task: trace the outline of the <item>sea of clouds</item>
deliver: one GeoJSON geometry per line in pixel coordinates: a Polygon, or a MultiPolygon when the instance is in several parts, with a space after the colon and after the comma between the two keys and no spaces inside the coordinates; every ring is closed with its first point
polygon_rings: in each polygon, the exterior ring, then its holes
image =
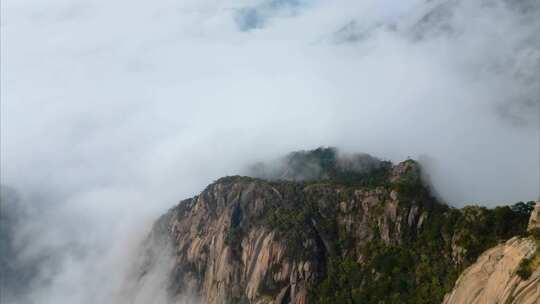
{"type": "Polygon", "coordinates": [[[448,203],[458,207],[471,203],[491,206],[538,198],[539,192],[540,58],[540,8],[533,0],[438,1],[310,0],[219,1],[215,0],[78,0],[6,0],[2,2],[1,35],[1,182],[14,188],[33,212],[16,235],[19,263],[40,262],[39,270],[27,291],[12,303],[115,303],[140,242],[155,219],[178,201],[201,191],[205,185],[223,175],[240,174],[245,167],[257,161],[278,157],[291,151],[333,145],[348,153],[364,152],[386,160],[399,161],[411,157],[423,162],[439,195],[448,203]]]}

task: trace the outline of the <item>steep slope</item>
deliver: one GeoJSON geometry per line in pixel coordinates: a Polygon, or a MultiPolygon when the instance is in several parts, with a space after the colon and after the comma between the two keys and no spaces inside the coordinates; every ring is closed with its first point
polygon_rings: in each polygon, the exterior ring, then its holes
{"type": "MultiPolygon", "coordinates": [[[[539,228],[533,225],[538,217],[537,213],[533,212],[528,230],[532,232],[529,237],[515,237],[483,253],[474,264],[464,271],[458,280],[454,289],[445,298],[444,304],[471,303],[504,303],[535,304],[540,303],[540,233],[532,231],[539,228]]],[[[535,211],[540,210],[540,201],[536,205],[535,211]]]]}
{"type": "Polygon", "coordinates": [[[416,162],[409,160],[394,166],[386,162],[382,165],[363,167],[360,172],[336,167],[340,161],[334,150],[315,151],[301,154],[311,161],[294,163],[312,165],[314,155],[324,156],[323,174],[317,173],[318,178],[301,181],[267,180],[245,177],[225,177],[210,185],[198,196],[183,201],[157,221],[147,243],[148,250],[141,274],[142,279],[158,263],[156,247],[164,248],[172,257],[168,287],[172,302],[179,303],[188,296],[206,303],[440,303],[446,293],[450,291],[459,273],[477,259],[479,254],[500,241],[525,232],[529,211],[513,211],[506,206],[492,210],[479,207],[470,207],[458,210],[439,203],[422,183],[420,168],[416,162]]]}

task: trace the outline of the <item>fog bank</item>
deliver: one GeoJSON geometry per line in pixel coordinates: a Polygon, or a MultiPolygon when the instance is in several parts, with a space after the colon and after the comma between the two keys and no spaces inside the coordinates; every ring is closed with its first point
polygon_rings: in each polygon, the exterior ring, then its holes
{"type": "Polygon", "coordinates": [[[540,55],[540,5],[533,0],[443,1],[359,1],[293,0],[225,1],[209,0],[159,1],[51,0],[6,0],[2,2],[1,35],[1,105],[0,122],[1,182],[18,190],[22,200],[31,204],[36,215],[17,236],[21,259],[46,261],[27,296],[31,303],[71,303],[108,302],[120,285],[131,254],[157,216],[180,200],[197,193],[219,176],[237,174],[249,164],[279,157],[291,151],[334,145],[345,153],[361,152],[396,162],[412,157],[424,164],[438,193],[454,207],[472,203],[491,206],[539,197],[540,55]]]}

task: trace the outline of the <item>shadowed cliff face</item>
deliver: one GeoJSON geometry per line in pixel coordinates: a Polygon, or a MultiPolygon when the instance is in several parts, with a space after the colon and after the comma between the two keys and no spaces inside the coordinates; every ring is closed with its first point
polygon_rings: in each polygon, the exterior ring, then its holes
{"type": "Polygon", "coordinates": [[[265,180],[239,176],[222,178],[210,185],[199,195],[181,202],[158,221],[147,241],[147,254],[141,272],[141,281],[158,261],[152,250],[159,243],[171,257],[173,261],[168,273],[167,287],[171,303],[184,303],[186,297],[207,303],[356,303],[361,300],[367,303],[385,302],[416,303],[440,303],[445,293],[449,291],[461,270],[472,263],[481,252],[500,241],[525,231],[528,215],[517,213],[506,207],[493,210],[479,207],[470,207],[460,210],[438,203],[422,183],[420,168],[416,162],[409,160],[396,165],[377,166],[353,178],[341,179],[324,178],[305,181],[265,180]]]}
{"type": "MultiPolygon", "coordinates": [[[[387,244],[400,244],[404,235],[416,235],[427,215],[426,210],[432,203],[427,195],[424,200],[400,204],[399,192],[381,186],[368,189],[342,186],[324,182],[318,183],[272,182],[246,177],[227,177],[219,180],[205,189],[199,196],[183,201],[158,222],[156,229],[169,238],[175,251],[176,266],[173,271],[170,289],[173,294],[195,291],[205,303],[220,303],[242,301],[253,303],[264,303],[273,300],[277,303],[306,303],[310,289],[324,276],[326,259],[341,252],[343,246],[334,243],[339,234],[347,234],[352,245],[347,251],[355,252],[361,261],[361,247],[376,238],[387,244]]],[[[387,171],[389,180],[396,180],[408,174],[417,178],[415,163],[407,162],[387,171]]]]}

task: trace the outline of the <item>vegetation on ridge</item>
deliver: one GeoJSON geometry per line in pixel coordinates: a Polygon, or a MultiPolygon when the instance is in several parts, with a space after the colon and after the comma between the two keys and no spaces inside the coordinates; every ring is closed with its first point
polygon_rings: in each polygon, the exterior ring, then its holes
{"type": "MultiPolygon", "coordinates": [[[[430,190],[422,181],[419,164],[411,159],[395,165],[363,155],[343,157],[330,148],[321,148],[313,151],[292,153],[287,159],[289,167],[275,178],[234,176],[221,178],[201,195],[211,215],[218,208],[225,208],[227,216],[224,241],[231,251],[234,262],[242,263],[245,242],[253,227],[264,228],[265,233],[272,231],[274,241],[283,245],[283,256],[293,268],[309,269],[309,274],[302,278],[308,289],[309,303],[440,303],[446,293],[450,291],[460,273],[474,262],[482,252],[516,235],[526,236],[526,226],[532,207],[532,202],[492,208],[472,206],[456,209],[441,203],[431,195],[430,190]]],[[[281,271],[277,263],[269,266],[257,293],[271,300],[284,291],[289,279],[275,281],[276,272],[281,271]]],[[[527,271],[538,262],[534,258],[523,262],[519,275],[527,276],[527,271]]],[[[231,299],[231,303],[246,301],[245,294],[240,292],[231,299]]]]}
{"type": "MultiPolygon", "coordinates": [[[[519,203],[511,207],[505,206],[492,209],[476,206],[455,209],[437,202],[420,180],[419,172],[409,171],[390,183],[392,165],[383,161],[363,171],[344,170],[336,166],[336,152],[331,149],[318,149],[311,152],[301,152],[290,156],[297,172],[302,172],[302,165],[317,163],[323,169],[324,175],[318,179],[304,181],[295,186],[304,190],[297,205],[287,208],[280,208],[266,217],[266,224],[281,234],[286,243],[291,255],[305,260],[310,252],[304,245],[304,240],[309,239],[311,234],[323,231],[333,243],[334,252],[324,257],[326,268],[321,280],[312,289],[310,303],[440,303],[446,293],[451,290],[459,274],[475,260],[485,250],[515,235],[524,235],[531,204],[519,203]],[[341,201],[350,201],[355,189],[377,189],[394,190],[400,195],[402,208],[415,202],[424,202],[429,210],[429,218],[417,234],[404,234],[402,239],[392,245],[378,237],[371,240],[357,251],[348,234],[340,232],[337,223],[338,206],[341,201]],[[316,201],[323,199],[333,201],[325,210],[321,210],[316,201]],[[339,188],[339,195],[327,195],[325,187],[339,188]]],[[[414,161],[408,160],[404,164],[414,167],[418,166],[414,161]]],[[[295,187],[293,182],[288,187],[295,187]]]]}
{"type": "Polygon", "coordinates": [[[327,272],[321,283],[313,289],[312,303],[440,303],[446,293],[450,291],[460,273],[475,261],[482,252],[502,241],[516,234],[523,234],[528,217],[512,212],[509,207],[498,207],[494,209],[479,207],[469,207],[461,210],[440,206],[432,214],[417,238],[406,241],[399,245],[388,245],[379,240],[371,241],[362,249],[362,264],[354,262],[360,258],[352,253],[329,258],[327,272]],[[465,253],[462,261],[456,261],[452,254],[456,245],[465,253]]]}
{"type": "Polygon", "coordinates": [[[521,279],[526,280],[531,276],[535,269],[540,268],[540,228],[535,228],[528,232],[530,238],[535,241],[536,245],[536,251],[531,257],[523,259],[520,263],[516,272],[516,273],[521,279]]]}

